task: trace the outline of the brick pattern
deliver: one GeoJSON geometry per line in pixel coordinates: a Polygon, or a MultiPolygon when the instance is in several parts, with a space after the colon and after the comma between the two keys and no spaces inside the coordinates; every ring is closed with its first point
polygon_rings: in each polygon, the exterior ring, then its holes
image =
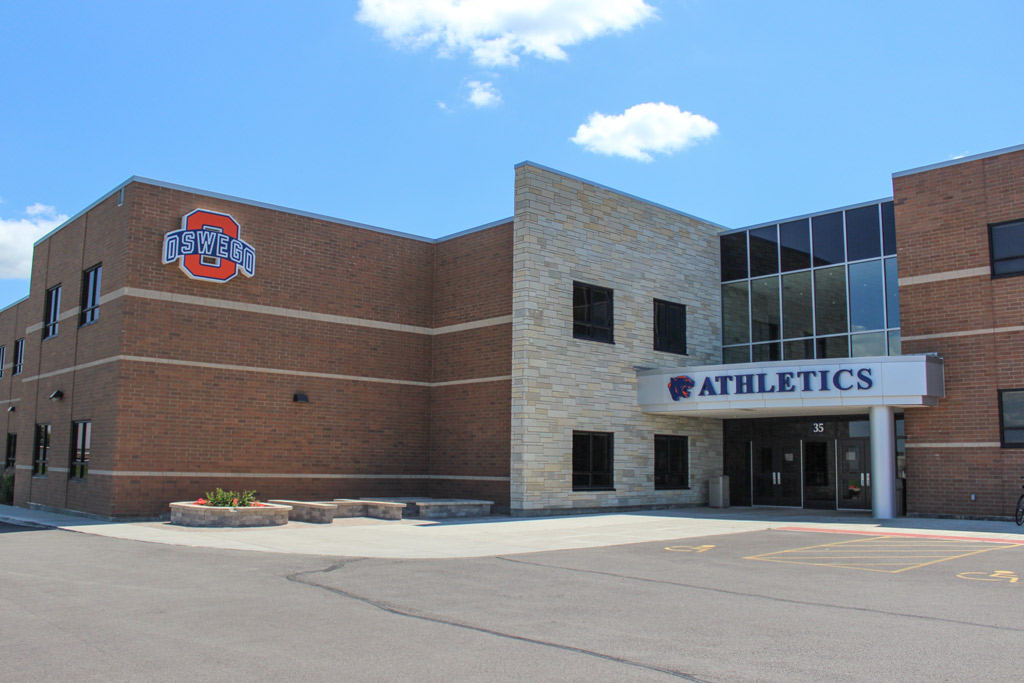
{"type": "Polygon", "coordinates": [[[720,320],[718,228],[630,197],[529,165],[521,165],[516,170],[515,238],[512,351],[512,510],[524,515],[553,509],[696,503],[707,502],[707,478],[722,474],[722,430],[720,421],[644,415],[637,408],[635,368],[706,364],[720,360],[720,320]],[[573,492],[571,480],[573,430],[614,432],[614,492],[573,492]],[[572,287],[574,280],[614,290],[614,344],[573,339],[572,287]],[[656,492],[653,485],[654,434],[689,435],[691,489],[656,492]],[[653,298],[687,305],[688,357],[653,351],[653,298]]]}
{"type": "Polygon", "coordinates": [[[36,247],[30,298],[0,312],[0,339],[12,363],[14,339],[27,336],[24,376],[0,378],[0,398],[18,407],[4,414],[9,430],[19,435],[15,504],[35,503],[107,516],[142,517],[166,514],[169,501],[192,499],[215,487],[258,490],[260,497],[304,499],[408,495],[484,498],[508,506],[508,481],[442,480],[430,476],[508,477],[509,380],[435,387],[428,384],[510,376],[510,325],[489,326],[438,336],[242,311],[244,303],[425,328],[471,323],[511,315],[512,223],[433,243],[142,183],[127,185],[123,207],[113,194],[36,247]],[[257,249],[256,276],[218,284],[194,280],[160,260],[164,234],[180,227],[182,217],[198,207],[230,214],[241,224],[241,237],[257,249]],[[103,262],[102,294],[128,287],[239,303],[237,310],[122,295],[101,305],[98,322],[78,328],[82,271],[103,262]],[[90,474],[85,481],[67,481],[72,420],[93,420],[90,474]],[[53,424],[49,476],[31,477],[33,426],[39,421],[53,424]],[[41,342],[45,291],[59,283],[63,289],[58,336],[41,342]],[[68,369],[120,356],[175,361],[175,365],[119,359],[72,372],[68,369]],[[288,372],[365,377],[392,383],[294,375],[288,372]],[[239,474],[231,477],[153,476],[167,472],[239,474]],[[197,367],[187,363],[216,364],[263,370],[197,367]],[[296,392],[308,394],[309,404],[292,403],[296,392]],[[60,402],[46,398],[58,388],[65,394],[60,402]]]}
{"type": "MultiPolygon", "coordinates": [[[[979,331],[1024,325],[1024,276],[994,279],[985,275],[900,286],[901,321],[904,353],[936,353],[944,359],[946,395],[937,408],[906,410],[907,454],[907,503],[909,512],[973,516],[1009,516],[1020,493],[1020,477],[1024,472],[1024,450],[983,446],[1000,442],[998,389],[1024,388],[1024,332],[983,333],[964,336],[944,336],[951,332],[979,331]],[[915,444],[963,444],[977,444],[972,447],[915,447],[915,444]],[[911,339],[920,335],[939,335],[928,339],[911,339]]],[[[1016,152],[894,178],[894,189],[900,278],[907,278],[978,268],[988,269],[990,262],[988,224],[1024,218],[1024,152],[1016,152]]]]}

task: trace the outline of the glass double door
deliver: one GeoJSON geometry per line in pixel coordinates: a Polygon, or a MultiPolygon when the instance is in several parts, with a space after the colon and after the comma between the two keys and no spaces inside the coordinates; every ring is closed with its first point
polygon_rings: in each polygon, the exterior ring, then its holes
{"type": "Polygon", "coordinates": [[[752,501],[754,505],[801,507],[802,503],[801,489],[802,485],[801,468],[801,444],[799,440],[790,441],[753,441],[752,446],[752,501]]]}
{"type": "Polygon", "coordinates": [[[861,510],[871,508],[871,479],[869,438],[843,438],[836,440],[767,440],[751,442],[752,505],[861,510]]]}
{"type": "Polygon", "coordinates": [[[871,508],[871,476],[869,438],[847,438],[838,440],[837,445],[838,455],[837,508],[842,509],[853,509],[858,510],[871,508]]]}

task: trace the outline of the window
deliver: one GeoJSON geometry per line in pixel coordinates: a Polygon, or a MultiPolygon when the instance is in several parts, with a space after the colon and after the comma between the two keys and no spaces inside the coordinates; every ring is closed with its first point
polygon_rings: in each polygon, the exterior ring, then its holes
{"type": "Polygon", "coordinates": [[[1001,445],[1007,447],[1020,448],[1024,447],[1024,388],[1015,390],[1003,390],[999,391],[1000,413],[1001,445]]]}
{"type": "Polygon", "coordinates": [[[6,358],[6,349],[5,345],[0,347],[0,379],[2,379],[4,374],[4,366],[6,358]]]}
{"type": "Polygon", "coordinates": [[[573,490],[611,490],[613,483],[613,433],[573,431],[573,490]]]}
{"type": "Polygon", "coordinates": [[[16,447],[17,435],[12,433],[8,433],[7,436],[4,465],[4,468],[7,469],[15,467],[16,461],[16,447]]]}
{"type": "Polygon", "coordinates": [[[1024,274],[1024,220],[1017,221],[989,226],[991,258],[991,273],[993,278],[1024,274]]]}
{"type": "Polygon", "coordinates": [[[654,489],[689,489],[688,468],[688,437],[655,435],[654,489]]]}
{"type": "Polygon", "coordinates": [[[686,309],[685,305],[654,299],[654,350],[680,354],[687,354],[686,339],[686,309]]]}
{"type": "Polygon", "coordinates": [[[100,264],[83,272],[80,321],[81,326],[90,324],[98,320],[102,268],[100,264]]]}
{"type": "Polygon", "coordinates": [[[51,424],[37,424],[35,428],[35,442],[33,452],[33,476],[44,476],[47,474],[48,466],[51,430],[51,424]]]}
{"type": "Polygon", "coordinates": [[[613,343],[613,293],[611,289],[580,283],[574,283],[573,290],[573,337],[580,339],[584,339],[609,343],[613,343]]]}
{"type": "Polygon", "coordinates": [[[72,432],[70,462],[70,479],[82,480],[86,479],[88,471],[91,439],[91,421],[77,421],[72,424],[72,432]]]}
{"type": "Polygon", "coordinates": [[[60,304],[61,288],[59,285],[48,290],[46,296],[46,304],[44,320],[43,339],[48,339],[57,336],[60,304]]]}
{"type": "Polygon", "coordinates": [[[13,364],[12,375],[18,375],[22,373],[24,357],[24,338],[16,340],[15,344],[13,364]]]}

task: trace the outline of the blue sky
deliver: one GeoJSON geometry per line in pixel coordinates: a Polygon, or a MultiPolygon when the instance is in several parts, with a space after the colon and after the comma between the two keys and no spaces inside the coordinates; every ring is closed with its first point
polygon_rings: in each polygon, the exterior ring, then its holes
{"type": "Polygon", "coordinates": [[[441,236],[512,215],[513,164],[528,159],[731,227],[735,227],[891,195],[891,172],[1024,143],[1024,64],[1019,51],[1024,2],[723,2],[707,0],[542,0],[516,3],[484,0],[369,0],[359,2],[237,3],[181,0],[162,2],[0,2],[0,306],[28,293],[25,267],[32,241],[130,176],[139,175],[426,236],[441,236]]]}

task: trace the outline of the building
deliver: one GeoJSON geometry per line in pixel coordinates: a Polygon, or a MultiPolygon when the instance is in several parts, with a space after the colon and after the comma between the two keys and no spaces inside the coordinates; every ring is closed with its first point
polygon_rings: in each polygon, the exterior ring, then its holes
{"type": "Polygon", "coordinates": [[[527,162],[515,167],[515,216],[435,240],[134,177],[36,243],[30,296],[0,312],[0,405],[7,406],[6,465],[15,471],[15,505],[72,510],[105,517],[144,517],[165,514],[169,501],[193,498],[214,487],[257,490],[267,499],[414,495],[487,499],[516,514],[705,504],[711,480],[727,473],[732,504],[871,509],[877,514],[1010,515],[1024,460],[1024,277],[1024,220],[1024,146],[893,175],[894,198],[734,230],[527,162]]]}

